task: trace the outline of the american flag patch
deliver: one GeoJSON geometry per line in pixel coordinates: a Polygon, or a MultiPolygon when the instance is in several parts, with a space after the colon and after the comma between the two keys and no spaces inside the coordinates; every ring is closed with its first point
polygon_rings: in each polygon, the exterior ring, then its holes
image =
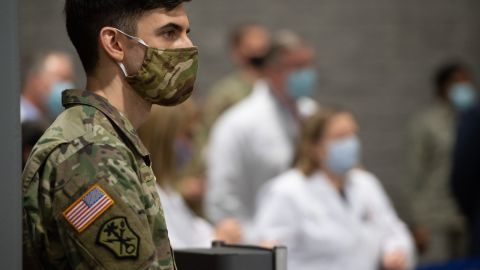
{"type": "Polygon", "coordinates": [[[76,201],[65,210],[63,214],[67,221],[80,233],[82,232],[91,224],[102,214],[115,203],[106,192],[101,188],[97,185],[95,185],[91,188],[76,201]]]}

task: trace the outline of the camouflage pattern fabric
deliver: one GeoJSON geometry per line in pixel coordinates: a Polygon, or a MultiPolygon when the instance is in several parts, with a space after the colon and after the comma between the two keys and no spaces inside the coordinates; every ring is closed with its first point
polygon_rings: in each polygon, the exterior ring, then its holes
{"type": "Polygon", "coordinates": [[[149,47],[147,47],[146,53],[143,65],[137,74],[132,76],[127,77],[128,83],[146,100],[152,103],[165,106],[173,106],[181,103],[190,97],[193,91],[198,67],[198,49],[195,47],[163,50],[149,47]]]}
{"type": "Polygon", "coordinates": [[[434,226],[444,231],[449,231],[460,230],[463,226],[463,219],[450,191],[449,181],[451,172],[451,164],[452,150],[455,137],[456,115],[452,108],[447,103],[437,102],[428,107],[422,112],[414,116],[409,126],[408,143],[408,169],[406,172],[407,179],[413,196],[412,200],[414,208],[414,222],[417,224],[428,225],[430,228],[434,226]],[[437,212],[436,209],[443,209],[437,212]]]}
{"type": "Polygon", "coordinates": [[[151,170],[149,154],[138,137],[131,123],[103,98],[88,91],[68,90],[63,93],[63,103],[66,109],[45,133],[34,148],[22,176],[24,211],[23,215],[24,235],[24,251],[30,260],[41,269],[151,269],[172,270],[176,269],[163,214],[158,195],[155,189],[155,178],[151,170]],[[104,210],[98,217],[90,216],[91,224],[80,233],[67,219],[63,212],[80,200],[88,204],[92,202],[91,197],[84,197],[92,187],[98,187],[113,200],[113,204],[104,210]]]}
{"type": "Polygon", "coordinates": [[[468,232],[464,218],[454,199],[450,189],[450,180],[452,160],[453,155],[452,151],[454,143],[457,115],[450,105],[442,101],[437,101],[413,117],[409,125],[408,135],[407,158],[408,165],[405,175],[411,196],[410,205],[413,212],[412,222],[414,226],[423,227],[428,230],[429,238],[428,248],[419,257],[419,262],[425,264],[440,262],[459,257],[464,256],[468,240],[468,232]]]}

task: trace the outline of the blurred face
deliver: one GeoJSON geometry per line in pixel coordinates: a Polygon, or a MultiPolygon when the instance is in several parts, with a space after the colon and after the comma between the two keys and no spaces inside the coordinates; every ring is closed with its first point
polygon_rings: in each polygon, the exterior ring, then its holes
{"type": "Polygon", "coordinates": [[[54,80],[72,81],[74,78],[73,64],[69,56],[59,54],[55,54],[48,57],[45,66],[45,74],[49,79],[54,80]]]}
{"type": "Polygon", "coordinates": [[[233,49],[233,56],[236,63],[242,67],[254,68],[258,67],[255,62],[262,58],[267,54],[271,44],[270,35],[266,29],[260,26],[252,26],[247,29],[246,30],[239,45],[233,49]]]}
{"type": "Polygon", "coordinates": [[[300,48],[294,49],[286,52],[279,56],[277,63],[273,63],[266,72],[268,78],[273,87],[276,91],[280,92],[281,95],[285,95],[293,98],[289,90],[289,82],[291,78],[292,74],[304,70],[313,70],[314,60],[314,52],[312,48],[304,46],[300,48]]]}
{"type": "Polygon", "coordinates": [[[478,99],[478,93],[474,86],[472,77],[468,71],[464,70],[458,70],[452,77],[447,86],[446,98],[457,111],[464,111],[474,106],[478,99]]]}
{"type": "MultiPolygon", "coordinates": [[[[188,35],[190,31],[190,24],[185,9],[183,5],[179,5],[175,9],[168,11],[164,8],[154,9],[143,14],[137,22],[137,31],[136,36],[144,41],[150,47],[161,49],[187,48],[194,46],[188,35]]],[[[119,37],[125,46],[125,56],[123,60],[130,74],[134,74],[141,68],[145,54],[145,48],[137,42],[126,37],[120,34],[119,37]]]]}
{"type": "Polygon", "coordinates": [[[73,65],[70,58],[66,55],[60,54],[50,54],[46,59],[42,71],[38,75],[34,76],[35,86],[34,96],[38,103],[38,104],[42,104],[48,96],[52,90],[53,85],[57,82],[70,82],[74,80],[74,72],[73,65]]]}
{"type": "Polygon", "coordinates": [[[447,89],[451,90],[452,86],[459,83],[473,83],[473,79],[470,73],[464,70],[460,70],[456,72],[455,72],[452,77],[450,81],[447,86],[447,89]]]}
{"type": "Polygon", "coordinates": [[[358,133],[358,128],[356,123],[352,114],[344,112],[345,113],[340,113],[332,117],[332,118],[327,125],[323,138],[319,140],[315,148],[315,153],[321,163],[321,167],[324,167],[326,162],[330,158],[331,152],[331,147],[336,143],[340,141],[347,140],[352,137],[356,137],[358,133]]]}

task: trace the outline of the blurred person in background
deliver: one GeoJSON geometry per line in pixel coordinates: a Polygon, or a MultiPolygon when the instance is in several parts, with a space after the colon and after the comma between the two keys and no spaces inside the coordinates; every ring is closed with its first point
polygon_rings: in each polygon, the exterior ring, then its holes
{"type": "Polygon", "coordinates": [[[468,109],[476,102],[476,91],[473,85],[471,72],[464,64],[453,63],[440,67],[435,76],[436,96],[435,102],[427,107],[424,111],[415,116],[410,125],[409,134],[408,167],[408,176],[412,186],[414,217],[414,225],[413,230],[421,256],[419,260],[423,263],[434,263],[461,257],[465,255],[466,230],[463,218],[451,194],[449,184],[452,160],[452,150],[456,132],[457,119],[460,113],[468,109]]]}
{"type": "Polygon", "coordinates": [[[21,98],[21,104],[20,109],[22,122],[38,120],[44,118],[52,121],[63,109],[61,102],[61,92],[66,89],[73,89],[74,71],[71,56],[63,52],[55,51],[46,53],[36,55],[33,60],[29,65],[22,91],[21,98]]]}
{"type": "Polygon", "coordinates": [[[454,151],[454,155],[451,182],[455,197],[462,211],[465,215],[468,223],[471,234],[469,241],[469,246],[470,256],[480,258],[480,195],[479,197],[480,186],[480,104],[477,103],[473,109],[465,113],[460,120],[457,139],[454,151]]]}
{"type": "Polygon", "coordinates": [[[294,145],[297,138],[300,121],[300,116],[297,102],[301,97],[313,95],[316,89],[316,73],[314,67],[314,50],[306,41],[289,31],[282,31],[275,36],[273,46],[267,57],[263,71],[265,79],[257,81],[251,95],[224,113],[214,125],[208,146],[207,173],[208,186],[207,190],[206,211],[207,215],[214,223],[218,223],[225,219],[234,218],[241,221],[244,235],[244,241],[249,241],[250,226],[255,210],[255,199],[259,188],[268,180],[281,173],[291,166],[294,154],[294,145]]]}
{"type": "Polygon", "coordinates": [[[261,69],[265,61],[266,54],[267,54],[271,45],[270,34],[264,26],[254,23],[247,23],[238,26],[232,30],[229,41],[230,45],[231,57],[237,69],[232,73],[215,83],[209,92],[205,104],[205,115],[206,135],[208,135],[209,130],[219,116],[226,110],[246,97],[251,93],[254,84],[261,76],[261,69]]]}
{"type": "Polygon", "coordinates": [[[324,107],[305,123],[298,150],[295,168],[284,173],[265,185],[258,197],[258,208],[255,224],[256,239],[264,245],[285,245],[288,249],[288,269],[303,270],[372,270],[377,269],[398,270],[413,269],[414,253],[413,242],[406,226],[398,217],[379,181],[374,175],[357,167],[360,163],[361,145],[358,136],[357,125],[351,112],[324,107]]]}
{"type": "Polygon", "coordinates": [[[226,221],[215,228],[191,210],[182,193],[185,189],[190,201],[202,201],[204,192],[204,174],[202,165],[196,154],[194,134],[198,128],[199,120],[198,111],[193,101],[190,100],[176,108],[153,106],[149,119],[139,128],[139,136],[151,154],[152,167],[157,183],[157,190],[159,194],[169,232],[169,238],[174,249],[191,248],[207,248],[211,246],[212,241],[217,239],[236,244],[240,238],[240,232],[239,225],[233,220],[226,221]]]}

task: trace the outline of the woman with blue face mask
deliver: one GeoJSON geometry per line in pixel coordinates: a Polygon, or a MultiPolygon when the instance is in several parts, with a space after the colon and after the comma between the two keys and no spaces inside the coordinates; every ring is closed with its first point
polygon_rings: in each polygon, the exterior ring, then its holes
{"type": "Polygon", "coordinates": [[[322,108],[323,109],[308,120],[305,124],[298,150],[296,163],[294,168],[269,182],[260,193],[256,218],[257,241],[265,245],[286,245],[289,251],[288,269],[303,270],[336,270],[340,269],[371,270],[377,269],[398,270],[412,269],[414,262],[412,240],[405,225],[397,216],[379,181],[371,173],[359,168],[361,147],[357,132],[357,126],[351,112],[322,108]]]}

